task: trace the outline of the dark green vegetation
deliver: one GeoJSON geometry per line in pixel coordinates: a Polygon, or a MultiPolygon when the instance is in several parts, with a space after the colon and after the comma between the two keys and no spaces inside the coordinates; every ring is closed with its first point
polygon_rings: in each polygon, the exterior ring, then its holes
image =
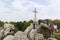
{"type": "Polygon", "coordinates": [[[59,35],[54,36],[58,39],[56,40],[60,40],[60,35],[59,35]]]}
{"type": "Polygon", "coordinates": [[[44,27],[41,27],[41,32],[44,36],[46,38],[50,37],[51,33],[49,29],[44,27]]]}
{"type": "MultiPolygon", "coordinates": [[[[15,32],[19,31],[17,30],[24,31],[32,22],[33,24],[33,20],[29,20],[31,21],[26,21],[14,22],[9,22],[15,26],[15,32]]],[[[46,28],[42,27],[41,30],[42,35],[43,34],[45,38],[48,38],[50,35],[50,30],[46,28]]],[[[46,22],[47,20],[47,24],[50,22],[52,22],[57,25],[59,30],[60,30],[60,20],[55,20],[45,19],[46,22]]],[[[0,21],[0,27],[3,27],[4,23],[3,21],[0,21]]],[[[41,22],[43,20],[38,20],[38,22],[41,22]]],[[[60,36],[55,36],[57,37],[55,38],[60,38],[60,36]]],[[[7,21],[6,23],[8,23],[7,21]]],[[[60,40],[60,39],[59,39],[59,40],[60,40]]]]}
{"type": "MultiPolygon", "coordinates": [[[[8,22],[14,25],[15,27],[15,31],[19,31],[17,30],[24,31],[32,22],[33,24],[33,20],[29,20],[31,21],[26,21],[14,22],[8,22]]],[[[3,27],[4,25],[4,23],[9,23],[7,22],[0,21],[0,27],[3,27]]]]}

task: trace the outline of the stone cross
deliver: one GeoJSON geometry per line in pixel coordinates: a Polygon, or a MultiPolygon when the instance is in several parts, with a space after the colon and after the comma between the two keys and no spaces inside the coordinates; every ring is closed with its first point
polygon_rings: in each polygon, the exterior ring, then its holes
{"type": "Polygon", "coordinates": [[[35,8],[33,12],[34,12],[34,22],[36,22],[37,21],[36,14],[37,13],[39,12],[35,10],[37,9],[35,8]]]}

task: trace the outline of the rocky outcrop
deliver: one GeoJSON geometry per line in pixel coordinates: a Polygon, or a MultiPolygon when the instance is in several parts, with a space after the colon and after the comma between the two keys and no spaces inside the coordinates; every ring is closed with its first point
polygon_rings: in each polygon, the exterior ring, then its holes
{"type": "Polygon", "coordinates": [[[35,37],[35,40],[44,40],[43,34],[37,33],[35,37]]]}
{"type": "Polygon", "coordinates": [[[14,36],[13,35],[9,35],[7,36],[2,40],[14,40],[14,36]]]}
{"type": "MultiPolygon", "coordinates": [[[[4,28],[6,29],[1,29],[0,32],[0,39],[4,36],[6,36],[2,39],[5,40],[44,40],[43,34],[38,33],[37,29],[38,30],[41,26],[36,26],[36,28],[33,28],[33,24],[32,24],[29,26],[27,28],[24,32],[20,31],[16,32],[14,35],[14,36],[9,34],[9,35],[6,34],[11,33],[9,32],[10,28],[11,28],[15,29],[14,28],[13,24],[12,26],[9,24],[5,24],[4,28]],[[6,27],[5,28],[5,26],[6,26],[6,27]],[[9,27],[8,28],[8,26],[9,26],[9,27]],[[4,34],[4,35],[3,36],[3,34],[4,34]]],[[[57,40],[54,38],[50,38],[48,39],[57,40]]],[[[45,26],[47,26],[46,23],[45,26]]],[[[43,24],[43,26],[44,26],[44,25],[43,24]]]]}
{"type": "Polygon", "coordinates": [[[55,38],[50,37],[50,38],[47,39],[49,40],[58,40],[55,38]]]}
{"type": "Polygon", "coordinates": [[[15,39],[13,40],[29,40],[27,37],[27,36],[24,32],[20,31],[19,30],[16,34],[15,32],[15,39]]]}

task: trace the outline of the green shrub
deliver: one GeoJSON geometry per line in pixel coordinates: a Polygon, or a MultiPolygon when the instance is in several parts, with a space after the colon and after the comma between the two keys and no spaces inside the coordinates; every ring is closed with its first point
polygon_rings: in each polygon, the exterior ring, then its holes
{"type": "Polygon", "coordinates": [[[44,36],[44,38],[46,38],[50,37],[50,35],[51,33],[49,29],[44,27],[41,27],[41,32],[44,36]]]}
{"type": "Polygon", "coordinates": [[[60,40],[60,35],[56,35],[56,39],[59,40],[60,40]]]}

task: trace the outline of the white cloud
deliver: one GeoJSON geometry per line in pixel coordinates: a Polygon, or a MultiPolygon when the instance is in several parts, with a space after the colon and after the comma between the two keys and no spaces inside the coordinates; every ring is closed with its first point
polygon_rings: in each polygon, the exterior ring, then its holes
{"type": "Polygon", "coordinates": [[[59,17],[60,13],[60,0],[50,0],[49,3],[50,8],[49,6],[50,9],[49,10],[50,18],[55,19],[60,19],[60,15],[59,17]]]}
{"type": "Polygon", "coordinates": [[[50,0],[48,1],[48,5],[45,5],[39,4],[36,2],[28,0],[14,0],[13,2],[12,0],[10,7],[7,7],[7,6],[4,2],[0,1],[0,20],[7,21],[20,21],[33,19],[33,12],[32,12],[34,8],[37,8],[38,13],[37,16],[39,20],[39,18],[43,19],[47,18],[52,19],[58,19],[56,18],[60,19],[60,0],[50,0]]]}

